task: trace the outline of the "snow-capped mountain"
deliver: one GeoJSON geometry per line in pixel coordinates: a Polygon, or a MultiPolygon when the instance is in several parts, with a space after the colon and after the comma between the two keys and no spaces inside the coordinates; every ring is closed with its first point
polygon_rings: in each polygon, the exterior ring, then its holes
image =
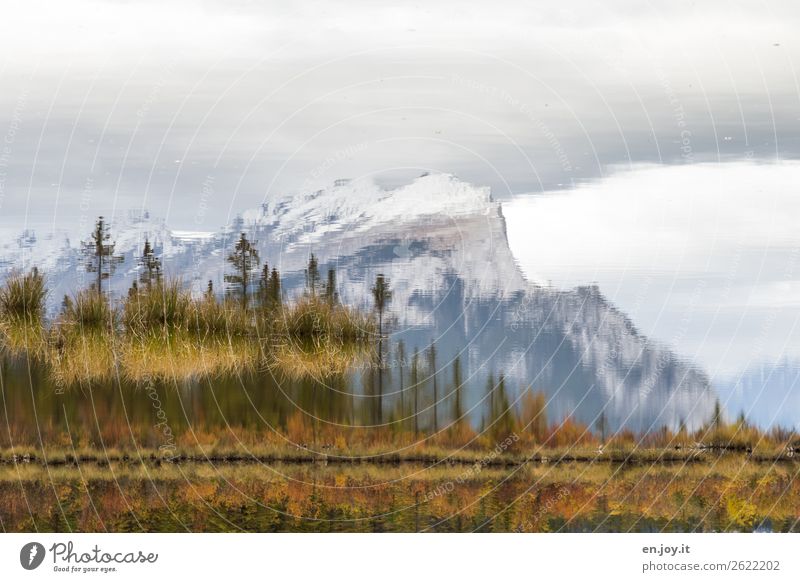
{"type": "MultiPolygon", "coordinates": [[[[371,304],[369,289],[377,273],[384,273],[391,282],[394,340],[404,339],[410,351],[437,342],[440,372],[444,375],[457,354],[465,366],[474,400],[480,400],[489,371],[505,373],[513,390],[532,386],[552,396],[548,409],[557,417],[571,415],[592,423],[603,410],[610,425],[644,429],[683,422],[694,428],[709,419],[716,398],[703,371],[677,359],[671,351],[650,341],[593,286],[565,292],[526,283],[508,246],[501,204],[493,200],[488,189],[475,187],[447,174],[423,175],[407,186],[384,190],[369,179],[342,181],[317,192],[269,199],[259,208],[245,211],[231,224],[214,233],[172,232],[164,223],[144,213],[134,213],[112,225],[118,253],[126,258],[111,284],[114,293],[122,296],[137,274],[136,261],[146,238],[153,242],[168,275],[179,275],[198,294],[213,280],[215,289],[222,289],[227,256],[241,231],[257,242],[262,259],[280,270],[289,297],[303,289],[303,271],[312,252],[318,257],[323,278],[327,269],[336,269],[339,296],[348,304],[369,308],[371,304]]],[[[48,275],[53,310],[65,292],[73,291],[82,279],[79,244],[55,233],[42,240],[30,231],[0,245],[0,261],[8,269],[38,265],[48,275]]]]}

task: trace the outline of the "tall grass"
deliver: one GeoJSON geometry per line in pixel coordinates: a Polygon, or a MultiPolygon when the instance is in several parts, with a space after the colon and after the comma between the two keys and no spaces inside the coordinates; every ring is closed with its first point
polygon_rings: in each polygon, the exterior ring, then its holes
{"type": "Polygon", "coordinates": [[[364,313],[339,305],[328,302],[320,298],[310,296],[300,300],[295,304],[282,310],[277,322],[279,332],[289,340],[305,346],[309,344],[321,346],[329,342],[347,343],[367,341],[376,337],[376,326],[374,320],[364,313]]]}
{"type": "Polygon", "coordinates": [[[206,296],[201,300],[197,300],[192,303],[189,322],[187,327],[189,331],[204,336],[238,337],[252,335],[259,335],[254,325],[252,313],[243,310],[239,301],[228,299],[221,301],[206,296]]]}
{"type": "Polygon", "coordinates": [[[31,272],[24,274],[18,272],[11,275],[0,290],[0,314],[7,319],[17,318],[29,321],[38,321],[42,319],[44,312],[44,306],[47,293],[44,277],[35,267],[31,272]]]}
{"type": "Polygon", "coordinates": [[[65,297],[61,313],[57,322],[61,330],[80,333],[85,330],[100,330],[111,331],[115,329],[117,315],[110,303],[108,297],[93,290],[88,289],[79,292],[73,297],[65,297]]]}
{"type": "Polygon", "coordinates": [[[77,324],[71,324],[57,330],[53,344],[48,354],[52,377],[58,385],[65,386],[77,385],[86,382],[102,382],[109,381],[115,373],[117,361],[115,335],[105,328],[92,326],[77,327],[77,324]]]}
{"type": "Polygon", "coordinates": [[[0,290],[0,336],[3,344],[13,352],[27,352],[35,355],[44,353],[47,345],[46,332],[43,326],[44,308],[47,292],[43,275],[34,268],[30,273],[24,274],[17,272],[11,274],[0,290]]]}
{"type": "Polygon", "coordinates": [[[186,328],[190,320],[192,309],[192,299],[189,293],[183,289],[179,280],[164,281],[160,280],[151,285],[137,290],[131,293],[122,308],[122,322],[126,330],[136,332],[144,330],[162,327],[173,328],[186,328]]]}
{"type": "Polygon", "coordinates": [[[294,379],[309,377],[323,379],[344,373],[353,368],[371,360],[373,350],[368,346],[362,344],[352,343],[326,342],[320,345],[303,345],[295,343],[276,343],[267,350],[269,367],[281,372],[294,379]]]}

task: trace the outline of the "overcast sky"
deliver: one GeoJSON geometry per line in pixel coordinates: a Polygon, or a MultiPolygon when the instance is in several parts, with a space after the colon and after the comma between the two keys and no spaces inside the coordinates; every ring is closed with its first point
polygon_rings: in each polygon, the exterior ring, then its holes
{"type": "Polygon", "coordinates": [[[686,163],[744,158],[797,158],[800,153],[800,102],[795,64],[800,56],[800,5],[795,1],[644,2],[640,0],[583,2],[426,2],[397,7],[398,2],[151,2],[33,1],[3,2],[0,37],[0,224],[70,224],[82,213],[95,214],[146,206],[178,229],[213,230],[238,211],[257,204],[271,194],[315,188],[339,178],[373,174],[388,184],[403,182],[427,170],[451,172],[477,184],[491,186],[497,197],[556,189],[641,162],[686,163]]]}
{"type": "Polygon", "coordinates": [[[775,163],[733,162],[676,166],[652,165],[616,173],[606,179],[579,186],[572,191],[520,197],[504,205],[510,243],[526,276],[532,281],[565,289],[593,283],[649,337],[669,345],[679,355],[700,364],[714,380],[730,378],[749,367],[788,358],[797,366],[800,361],[800,178],[800,161],[775,163]]]}

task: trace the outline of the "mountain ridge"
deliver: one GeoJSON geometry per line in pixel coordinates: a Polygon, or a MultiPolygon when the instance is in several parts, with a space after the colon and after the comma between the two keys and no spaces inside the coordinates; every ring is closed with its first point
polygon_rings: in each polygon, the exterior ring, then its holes
{"type": "MultiPolygon", "coordinates": [[[[490,372],[500,370],[521,390],[530,385],[546,391],[553,399],[550,407],[559,418],[574,415],[591,425],[603,410],[612,426],[651,429],[662,425],[698,427],[710,418],[716,398],[703,371],[679,359],[671,350],[641,335],[627,316],[590,285],[562,291],[526,282],[509,247],[501,204],[492,199],[488,188],[477,188],[445,173],[419,177],[409,185],[387,191],[369,180],[343,181],[306,196],[275,197],[260,207],[243,212],[236,220],[211,235],[177,235],[162,221],[147,214],[132,217],[115,237],[125,262],[109,285],[116,297],[123,297],[137,273],[136,263],[146,236],[154,242],[168,276],[179,273],[194,293],[202,293],[211,279],[215,289],[223,290],[226,259],[241,231],[257,242],[262,261],[280,269],[287,297],[298,296],[304,288],[303,270],[312,251],[318,258],[321,271],[336,269],[338,294],[343,302],[365,310],[373,308],[369,290],[378,272],[388,277],[393,293],[389,307],[394,339],[403,339],[410,349],[424,349],[435,340],[444,370],[458,356],[463,359],[477,395],[490,372]]],[[[82,272],[78,247],[57,248],[58,258],[47,271],[51,313],[56,310],[62,296],[80,287],[82,272]]],[[[35,233],[24,240],[24,250],[41,254],[35,233]]]]}

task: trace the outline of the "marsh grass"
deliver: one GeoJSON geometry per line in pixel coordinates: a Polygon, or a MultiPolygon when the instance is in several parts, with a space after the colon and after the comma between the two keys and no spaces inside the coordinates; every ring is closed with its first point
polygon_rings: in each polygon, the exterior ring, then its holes
{"type": "Polygon", "coordinates": [[[118,370],[134,382],[146,377],[177,380],[241,372],[261,366],[276,367],[293,376],[340,374],[361,358],[374,334],[374,323],[370,317],[340,305],[313,298],[304,298],[294,305],[244,310],[240,302],[227,299],[218,302],[212,295],[195,300],[178,279],[156,281],[140,288],[134,287],[119,307],[112,306],[107,296],[90,289],[65,297],[61,311],[49,329],[43,318],[45,291],[43,277],[35,270],[27,275],[12,275],[0,292],[0,335],[4,347],[13,352],[26,352],[51,364],[54,377],[59,384],[106,380],[118,370]]]}
{"type": "Polygon", "coordinates": [[[319,297],[312,296],[302,298],[295,304],[282,310],[276,321],[278,325],[278,332],[293,343],[306,346],[311,345],[323,346],[338,342],[339,344],[362,342],[377,339],[375,321],[368,315],[341,305],[329,302],[319,297]]]}
{"type": "Polygon", "coordinates": [[[116,370],[116,339],[114,334],[105,329],[94,327],[85,327],[77,328],[67,326],[56,331],[56,337],[47,356],[54,382],[61,386],[77,385],[83,382],[104,382],[113,378],[116,370]]]}
{"type": "Polygon", "coordinates": [[[0,319],[0,345],[11,353],[17,355],[25,353],[37,358],[45,358],[48,353],[49,344],[47,331],[39,320],[30,320],[26,318],[10,317],[0,319]]]}
{"type": "Polygon", "coordinates": [[[267,468],[259,464],[134,462],[113,460],[108,464],[81,463],[80,472],[72,464],[46,468],[34,463],[0,467],[0,506],[7,531],[142,531],[418,531],[423,530],[446,531],[751,531],[766,521],[777,531],[796,531],[800,488],[796,463],[766,467],[747,462],[739,455],[715,463],[671,464],[645,464],[621,470],[610,464],[563,463],[557,466],[530,464],[520,468],[488,467],[465,476],[465,466],[443,464],[414,466],[365,464],[283,463],[267,468]]]}
{"type": "Polygon", "coordinates": [[[0,289],[0,339],[5,347],[14,353],[26,352],[35,356],[42,356],[47,349],[46,333],[43,326],[44,306],[47,292],[43,275],[34,269],[27,274],[12,273],[0,289]]]}
{"type": "Polygon", "coordinates": [[[371,342],[377,338],[374,320],[368,315],[318,297],[311,296],[301,298],[296,304],[284,307],[261,316],[262,325],[271,348],[267,350],[268,366],[296,379],[310,377],[318,379],[341,374],[353,368],[370,362],[375,353],[371,342]]]}
{"type": "Polygon", "coordinates": [[[298,379],[309,377],[321,380],[330,376],[340,375],[371,360],[374,351],[371,346],[357,343],[347,343],[335,341],[301,343],[284,341],[278,343],[267,350],[268,366],[272,369],[279,371],[291,378],[298,379]]]}
{"type": "Polygon", "coordinates": [[[180,281],[176,280],[165,281],[161,279],[143,288],[137,288],[131,292],[122,307],[122,323],[128,332],[132,333],[159,328],[187,328],[191,319],[192,309],[192,299],[190,294],[182,288],[180,281]]]}
{"type": "Polygon", "coordinates": [[[117,320],[117,313],[111,305],[107,296],[99,293],[92,289],[87,289],[79,292],[72,297],[65,297],[61,312],[55,324],[61,333],[78,334],[90,331],[104,331],[111,332],[115,331],[117,320]]]}
{"type": "Polygon", "coordinates": [[[150,378],[174,381],[180,381],[229,374],[238,374],[257,368],[261,359],[261,350],[258,342],[242,336],[222,337],[210,334],[203,336],[184,330],[177,330],[170,333],[156,330],[152,330],[134,335],[126,335],[120,345],[119,361],[121,370],[128,379],[137,382],[150,378]]]}
{"type": "Polygon", "coordinates": [[[187,323],[187,329],[194,333],[204,336],[231,337],[243,337],[248,336],[263,337],[263,332],[256,328],[252,313],[242,309],[240,302],[227,298],[220,301],[207,297],[192,302],[189,319],[187,323]]]}
{"type": "Polygon", "coordinates": [[[6,318],[15,318],[31,322],[41,321],[44,314],[44,306],[47,293],[44,276],[35,268],[27,274],[17,273],[11,274],[0,289],[0,315],[6,318]]]}

